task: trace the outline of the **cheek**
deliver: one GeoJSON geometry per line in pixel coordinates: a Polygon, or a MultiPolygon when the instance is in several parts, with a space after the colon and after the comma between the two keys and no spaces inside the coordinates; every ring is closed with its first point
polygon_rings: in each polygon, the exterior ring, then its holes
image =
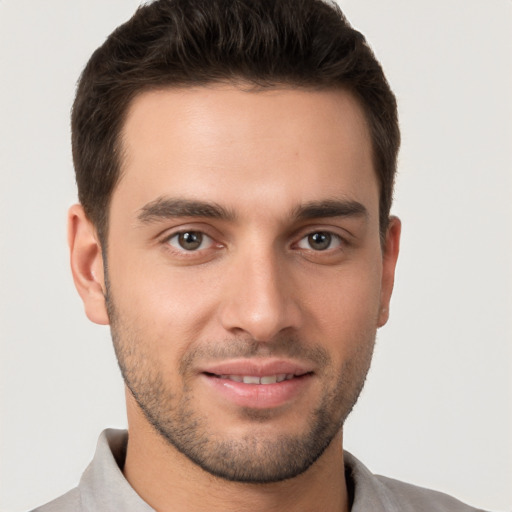
{"type": "Polygon", "coordinates": [[[163,264],[144,265],[140,263],[138,270],[129,274],[120,265],[116,270],[116,274],[112,276],[112,293],[117,307],[125,319],[133,319],[132,323],[137,324],[137,330],[145,332],[149,343],[157,343],[162,340],[162,344],[169,345],[168,340],[172,340],[174,346],[183,344],[189,339],[197,337],[215,308],[217,287],[212,277],[208,278],[200,271],[192,271],[188,269],[175,269],[163,264]]]}
{"type": "Polygon", "coordinates": [[[350,351],[352,345],[356,345],[363,340],[372,338],[376,330],[379,311],[380,297],[380,266],[376,265],[360,265],[359,269],[352,268],[341,269],[327,281],[325,279],[315,285],[310,276],[309,297],[307,302],[310,306],[310,313],[315,319],[315,323],[323,334],[326,340],[330,340],[338,349],[350,351]]]}

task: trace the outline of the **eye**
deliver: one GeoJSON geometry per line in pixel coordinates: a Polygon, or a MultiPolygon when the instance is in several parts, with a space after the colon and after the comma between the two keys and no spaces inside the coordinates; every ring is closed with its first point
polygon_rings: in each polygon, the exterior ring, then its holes
{"type": "Polygon", "coordinates": [[[183,231],[185,232],[176,233],[167,240],[167,243],[173,247],[179,250],[189,251],[190,252],[208,248],[213,244],[213,239],[201,232],[197,231],[183,231]]]}
{"type": "Polygon", "coordinates": [[[339,236],[332,233],[321,231],[311,233],[301,239],[298,244],[298,248],[319,251],[325,251],[325,250],[337,248],[341,246],[341,239],[339,236]]]}

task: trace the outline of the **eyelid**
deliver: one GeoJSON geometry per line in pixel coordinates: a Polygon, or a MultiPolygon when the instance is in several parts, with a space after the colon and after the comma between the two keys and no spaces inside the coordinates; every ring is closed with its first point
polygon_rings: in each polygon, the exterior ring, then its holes
{"type": "Polygon", "coordinates": [[[159,245],[173,258],[194,261],[212,257],[216,254],[215,249],[222,249],[225,245],[218,241],[221,237],[220,233],[209,225],[204,223],[197,223],[191,222],[174,226],[161,232],[156,239],[159,245]],[[209,239],[208,245],[194,250],[188,250],[168,242],[174,238],[186,232],[200,233],[204,237],[209,239]]]}
{"type": "Polygon", "coordinates": [[[215,244],[215,240],[204,232],[197,230],[185,229],[187,230],[181,230],[173,233],[164,239],[165,243],[171,246],[176,250],[180,252],[189,253],[199,252],[199,251],[208,249],[215,244]],[[197,249],[189,250],[179,246],[178,237],[186,233],[193,233],[200,234],[202,237],[201,244],[197,249]],[[178,240],[175,246],[172,242],[170,241],[174,239],[178,240]],[[206,244],[209,247],[201,247],[206,244]]]}
{"type": "Polygon", "coordinates": [[[159,231],[159,233],[154,236],[154,239],[159,241],[161,243],[166,241],[177,235],[188,232],[200,233],[214,240],[218,240],[220,236],[219,232],[211,226],[203,222],[185,222],[175,225],[169,226],[159,231]]]}
{"type": "Polygon", "coordinates": [[[325,233],[337,238],[345,245],[351,244],[355,236],[349,231],[343,227],[330,224],[309,224],[298,229],[292,237],[294,241],[293,244],[297,244],[301,240],[315,233],[325,233]]]}
{"type": "Polygon", "coordinates": [[[300,238],[296,244],[300,248],[305,250],[309,250],[317,252],[326,252],[331,251],[337,249],[342,246],[346,243],[344,239],[338,234],[331,231],[323,230],[313,230],[300,238]],[[337,242],[335,247],[329,247],[325,249],[319,249],[315,250],[314,248],[310,247],[301,247],[300,243],[308,239],[312,235],[320,233],[325,234],[330,236],[333,243],[337,242]]]}

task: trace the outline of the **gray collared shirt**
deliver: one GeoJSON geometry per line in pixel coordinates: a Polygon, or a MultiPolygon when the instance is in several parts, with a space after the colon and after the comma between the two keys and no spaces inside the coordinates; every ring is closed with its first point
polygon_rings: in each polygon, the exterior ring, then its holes
{"type": "MultiPolygon", "coordinates": [[[[155,511],[139,496],[124,477],[120,468],[124,465],[128,435],[126,431],[121,430],[107,429],[100,436],[94,458],[83,474],[78,486],[59,498],[42,507],[37,508],[33,512],[153,512],[155,511]]],[[[344,452],[347,481],[353,493],[352,512],[484,512],[480,509],[472,508],[445,494],[415,486],[381,476],[374,475],[359,461],[349,453],[344,452]]]]}

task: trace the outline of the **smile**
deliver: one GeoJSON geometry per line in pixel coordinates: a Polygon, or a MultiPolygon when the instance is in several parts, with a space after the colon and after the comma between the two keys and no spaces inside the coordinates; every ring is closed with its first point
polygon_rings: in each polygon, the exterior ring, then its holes
{"type": "Polygon", "coordinates": [[[222,403],[229,403],[236,406],[254,409],[270,409],[283,406],[296,401],[307,392],[314,381],[315,369],[309,364],[303,364],[291,361],[275,360],[262,361],[248,359],[223,362],[203,369],[200,373],[204,382],[210,390],[212,400],[218,400],[222,403]]]}
{"type": "Polygon", "coordinates": [[[209,374],[215,377],[230,380],[236,382],[245,384],[266,385],[280,383],[284,381],[293,379],[302,375],[296,375],[292,373],[288,374],[282,374],[268,375],[264,376],[248,375],[221,375],[209,374]]]}

